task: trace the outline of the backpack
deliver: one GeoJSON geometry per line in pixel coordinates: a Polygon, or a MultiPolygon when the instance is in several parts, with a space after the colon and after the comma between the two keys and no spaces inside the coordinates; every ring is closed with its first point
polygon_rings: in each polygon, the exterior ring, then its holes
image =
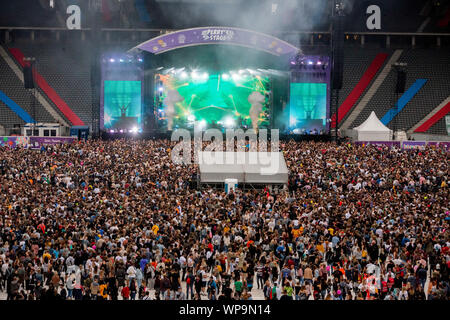
{"type": "Polygon", "coordinates": [[[273,300],[277,300],[277,292],[276,287],[273,287],[270,293],[270,299],[273,300]]]}

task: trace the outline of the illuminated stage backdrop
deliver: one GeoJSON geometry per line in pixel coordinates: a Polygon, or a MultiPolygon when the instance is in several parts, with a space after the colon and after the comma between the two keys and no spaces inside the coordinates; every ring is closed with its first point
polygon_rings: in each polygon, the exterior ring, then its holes
{"type": "Polygon", "coordinates": [[[290,60],[291,68],[291,79],[289,97],[289,115],[286,119],[290,133],[299,134],[305,133],[310,134],[317,132],[329,133],[329,121],[326,120],[330,118],[330,96],[331,62],[329,57],[325,56],[298,56],[290,60]]]}
{"type": "Polygon", "coordinates": [[[327,104],[327,83],[290,83],[290,115],[289,124],[290,128],[297,129],[313,130],[317,128],[317,131],[326,130],[327,104]]]}
{"type": "Polygon", "coordinates": [[[128,130],[141,127],[141,122],[142,106],[141,99],[141,81],[114,81],[108,80],[104,82],[104,128],[109,129],[124,129],[128,130]]]}
{"type": "Polygon", "coordinates": [[[133,130],[142,131],[143,100],[143,59],[139,56],[133,57],[122,54],[110,53],[105,53],[102,58],[102,75],[101,88],[100,111],[100,128],[103,130],[123,130],[127,132],[133,130]]]}
{"type": "Polygon", "coordinates": [[[180,72],[176,74],[157,74],[155,84],[155,104],[158,108],[158,118],[166,124],[167,116],[172,112],[174,116],[174,127],[191,127],[197,121],[209,124],[215,122],[221,127],[239,127],[243,126],[252,127],[251,115],[257,114],[259,127],[267,127],[269,123],[268,115],[270,111],[270,99],[269,93],[271,85],[270,78],[262,76],[233,72],[212,75],[202,72],[194,73],[180,72]],[[251,95],[250,101],[254,101],[254,97],[261,100],[262,109],[253,107],[249,100],[251,95]],[[170,101],[175,101],[173,110],[171,110],[170,101]]]}

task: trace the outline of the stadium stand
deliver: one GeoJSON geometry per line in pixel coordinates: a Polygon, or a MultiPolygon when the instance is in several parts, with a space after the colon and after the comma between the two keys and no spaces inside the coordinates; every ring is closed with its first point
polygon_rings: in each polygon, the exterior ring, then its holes
{"type": "MultiPolygon", "coordinates": [[[[397,119],[400,128],[410,128],[418,122],[450,95],[450,75],[448,71],[450,64],[449,50],[412,49],[405,51],[400,61],[408,63],[407,87],[418,78],[424,78],[429,79],[427,84],[421,89],[402,111],[398,114],[397,119]]],[[[446,134],[445,124],[431,128],[426,132],[433,134],[446,134]]]]}
{"type": "Polygon", "coordinates": [[[339,104],[340,108],[338,114],[340,121],[341,122],[346,119],[351,112],[352,108],[357,104],[370,84],[383,67],[386,62],[391,50],[370,49],[366,49],[355,47],[351,47],[345,49],[344,60],[343,89],[339,91],[339,104]]]}
{"type": "Polygon", "coordinates": [[[16,41],[10,48],[18,48],[26,56],[32,56],[36,58],[36,68],[51,88],[53,88],[62,101],[57,98],[58,104],[66,104],[73,112],[76,116],[63,114],[73,125],[84,125],[79,122],[80,118],[83,123],[90,123],[91,115],[90,70],[90,59],[85,48],[85,43],[75,41],[72,43],[61,46],[55,42],[48,41],[44,43],[39,41],[33,42],[22,40],[24,41],[16,41]]]}
{"type": "MultiPolygon", "coordinates": [[[[397,129],[406,131],[417,123],[442,102],[448,95],[450,91],[450,76],[448,73],[448,67],[450,64],[450,57],[447,50],[411,49],[403,52],[398,62],[408,63],[407,72],[406,90],[418,79],[428,79],[428,81],[417,93],[399,113],[394,120],[389,122],[387,126],[392,129],[395,124],[397,129]]],[[[396,101],[394,93],[396,82],[396,74],[392,70],[377,92],[367,105],[358,115],[349,128],[359,126],[373,110],[380,119],[389,111],[396,101]]],[[[428,133],[437,134],[446,134],[445,123],[434,126],[428,130],[428,133]]]]}
{"type": "MultiPolygon", "coordinates": [[[[19,79],[13,72],[3,58],[0,58],[0,74],[3,74],[0,78],[0,90],[23,109],[30,115],[33,117],[32,103],[34,99],[35,107],[35,120],[38,122],[53,122],[54,120],[52,116],[43,108],[31,93],[31,92],[24,88],[24,84],[19,79]]],[[[26,123],[3,102],[0,102],[1,108],[1,113],[0,124],[6,128],[10,128],[17,124],[22,124],[26,123]]]]}

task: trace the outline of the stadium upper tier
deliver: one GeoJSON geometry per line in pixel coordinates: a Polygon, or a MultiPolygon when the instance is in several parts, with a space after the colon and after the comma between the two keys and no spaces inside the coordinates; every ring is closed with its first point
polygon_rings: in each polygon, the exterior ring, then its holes
{"type": "MultiPolygon", "coordinates": [[[[49,6],[49,1],[22,0],[2,3],[2,10],[0,10],[0,27],[66,27],[67,7],[74,4],[80,7],[82,17],[81,28],[90,28],[94,22],[105,28],[147,28],[180,29],[209,25],[223,25],[254,29],[264,32],[278,30],[326,31],[330,29],[332,6],[332,0],[287,0],[279,1],[257,0],[215,1],[174,1],[152,0],[128,1],[106,0],[97,2],[93,1],[63,0],[54,2],[53,8],[49,6]]],[[[346,17],[345,31],[352,32],[367,31],[366,22],[368,17],[367,8],[371,5],[377,5],[381,11],[382,22],[380,31],[387,32],[449,32],[450,9],[448,0],[435,1],[407,0],[388,1],[384,0],[362,1],[344,0],[346,17]]]]}

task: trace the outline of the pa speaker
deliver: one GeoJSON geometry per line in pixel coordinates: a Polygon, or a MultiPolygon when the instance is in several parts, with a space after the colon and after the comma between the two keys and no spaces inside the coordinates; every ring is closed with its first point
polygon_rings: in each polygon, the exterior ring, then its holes
{"type": "Polygon", "coordinates": [[[334,89],[342,89],[343,83],[344,54],[344,16],[335,16],[334,19],[333,33],[332,34],[333,38],[332,43],[333,43],[332,54],[333,67],[332,74],[332,85],[334,89]]]}
{"type": "Polygon", "coordinates": [[[397,93],[403,93],[405,92],[406,82],[406,72],[404,71],[398,71],[397,75],[396,92],[397,93]]]}
{"type": "Polygon", "coordinates": [[[32,89],[34,88],[33,71],[31,66],[24,66],[23,69],[24,85],[25,89],[32,89]]]}

